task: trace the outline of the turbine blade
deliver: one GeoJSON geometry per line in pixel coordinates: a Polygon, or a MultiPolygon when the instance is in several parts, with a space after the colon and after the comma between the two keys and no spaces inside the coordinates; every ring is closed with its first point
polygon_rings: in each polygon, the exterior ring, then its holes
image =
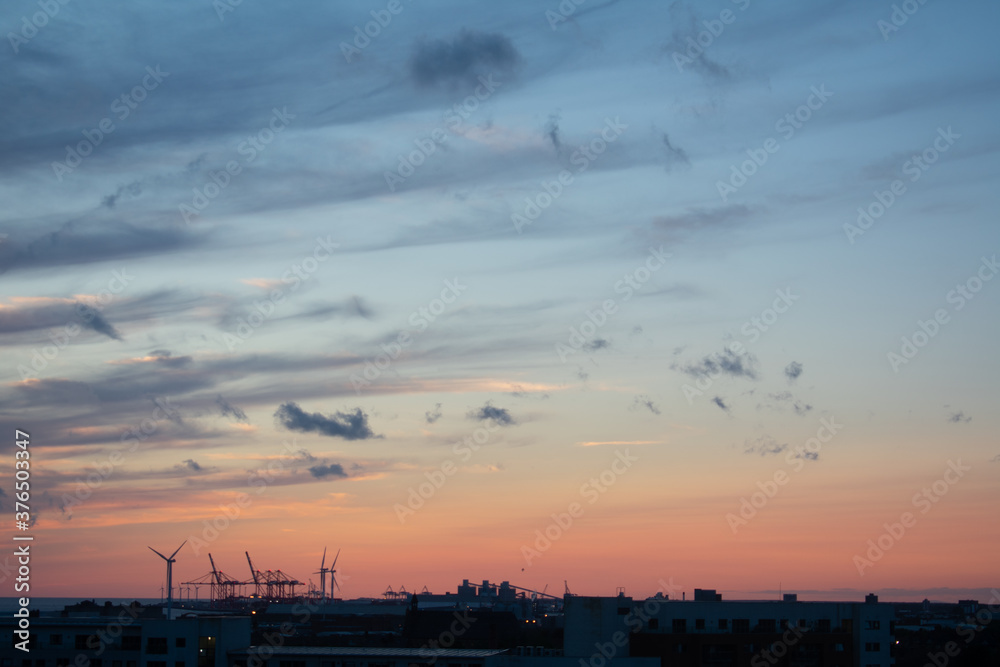
{"type": "Polygon", "coordinates": [[[339,557],[340,549],[338,549],[338,551],[332,564],[331,565],[331,569],[335,567],[337,560],[339,557]]]}
{"type": "Polygon", "coordinates": [[[148,548],[159,556],[165,560],[169,560],[168,558],[156,550],[151,547],[146,547],[148,548]]]}
{"type": "Polygon", "coordinates": [[[325,566],[325,558],[327,550],[326,546],[325,548],[324,546],[323,558],[322,556],[321,567],[321,571],[325,566]]]}
{"type": "Polygon", "coordinates": [[[171,560],[175,556],[186,543],[186,539],[173,553],[170,558],[171,560]]]}

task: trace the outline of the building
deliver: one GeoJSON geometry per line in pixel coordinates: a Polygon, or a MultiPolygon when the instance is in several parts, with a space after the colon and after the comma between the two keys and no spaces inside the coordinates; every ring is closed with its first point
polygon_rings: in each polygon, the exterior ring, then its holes
{"type": "Polygon", "coordinates": [[[893,604],[879,603],[876,596],[868,595],[864,603],[800,602],[795,595],[786,595],[782,601],[723,601],[715,591],[696,590],[693,601],[671,600],[664,595],[637,601],[623,595],[616,597],[566,597],[565,605],[564,655],[580,659],[581,667],[604,667],[603,661],[615,657],[658,657],[662,667],[762,667],[776,665],[803,667],[888,667],[894,664],[892,654],[895,613],[893,604]]]}
{"type": "MultiPolygon", "coordinates": [[[[143,616],[145,609],[134,607],[119,607],[116,615],[64,617],[30,617],[31,640],[28,653],[13,648],[0,653],[0,667],[227,667],[227,652],[250,645],[251,634],[250,617],[190,616],[169,620],[143,616]]],[[[13,647],[16,619],[8,618],[0,621],[0,639],[5,647],[13,647]]]]}
{"type": "MultiPolygon", "coordinates": [[[[520,647],[514,651],[482,649],[396,648],[258,646],[231,652],[229,667],[579,667],[578,659],[553,655],[553,651],[533,650],[539,647],[520,647]]],[[[610,660],[607,667],[660,667],[656,658],[620,659],[610,660]]]]}

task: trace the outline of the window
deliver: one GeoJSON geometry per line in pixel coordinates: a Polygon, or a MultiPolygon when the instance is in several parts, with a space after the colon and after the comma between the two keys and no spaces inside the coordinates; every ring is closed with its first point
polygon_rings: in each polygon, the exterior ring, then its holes
{"type": "Polygon", "coordinates": [[[618,607],[617,610],[617,614],[621,616],[628,615],[629,611],[629,607],[618,607]]]}
{"type": "Polygon", "coordinates": [[[89,635],[77,634],[74,639],[74,648],[77,650],[83,650],[88,648],[87,643],[88,638],[89,640],[89,635]]]}
{"type": "Polygon", "coordinates": [[[151,660],[146,663],[147,667],[167,667],[167,663],[164,661],[153,661],[151,660]]]}
{"type": "Polygon", "coordinates": [[[69,667],[69,658],[56,658],[56,667],[69,667]]]}
{"type": "Polygon", "coordinates": [[[89,662],[89,667],[102,667],[102,659],[98,658],[92,658],[89,662]]]}
{"type": "Polygon", "coordinates": [[[50,634],[50,645],[54,646],[58,646],[62,645],[62,634],[50,634]]]}
{"type": "Polygon", "coordinates": [[[772,633],[776,631],[776,623],[774,619],[760,619],[758,625],[759,631],[772,633]]]}
{"type": "Polygon", "coordinates": [[[696,619],[695,623],[695,627],[696,629],[701,630],[705,629],[705,619],[696,619]]]}
{"type": "Polygon", "coordinates": [[[175,647],[180,648],[185,648],[186,646],[186,638],[184,637],[177,637],[175,640],[175,647]]]}
{"type": "Polygon", "coordinates": [[[728,622],[727,619],[719,619],[718,622],[718,629],[721,630],[727,630],[728,626],[728,622]]]}
{"type": "Polygon", "coordinates": [[[279,663],[279,667],[305,667],[305,660],[280,660],[279,663]]]}
{"type": "Polygon", "coordinates": [[[673,619],[672,624],[672,629],[673,633],[682,634],[686,632],[686,619],[673,619]]]}
{"type": "Polygon", "coordinates": [[[122,667],[122,661],[120,660],[114,660],[112,663],[113,667],[122,667]]]}
{"type": "Polygon", "coordinates": [[[141,637],[138,635],[124,635],[121,639],[121,646],[122,650],[131,651],[139,651],[141,648],[141,637]]]}
{"type": "MultiPolygon", "coordinates": [[[[150,655],[164,655],[168,652],[167,637],[149,637],[147,640],[146,653],[150,655]]],[[[148,667],[154,667],[151,663],[148,667]]]]}
{"type": "Polygon", "coordinates": [[[880,652],[880,642],[867,642],[865,645],[865,652],[880,652]]]}
{"type": "Polygon", "coordinates": [[[647,625],[649,630],[655,630],[659,628],[658,618],[650,618],[647,625]]]}
{"type": "Polygon", "coordinates": [[[750,623],[749,619],[733,619],[733,633],[748,633],[750,629],[750,623]]]}
{"type": "Polygon", "coordinates": [[[817,622],[817,632],[830,632],[831,623],[830,619],[819,619],[817,622]]]}
{"type": "Polygon", "coordinates": [[[175,667],[185,667],[185,662],[183,661],[175,661],[174,666],[175,667]]]}
{"type": "Polygon", "coordinates": [[[867,620],[866,623],[866,629],[871,630],[880,630],[880,620],[867,620]]]}
{"type": "Polygon", "coordinates": [[[788,619],[781,619],[778,626],[780,630],[784,630],[790,628],[791,626],[788,619]]]}

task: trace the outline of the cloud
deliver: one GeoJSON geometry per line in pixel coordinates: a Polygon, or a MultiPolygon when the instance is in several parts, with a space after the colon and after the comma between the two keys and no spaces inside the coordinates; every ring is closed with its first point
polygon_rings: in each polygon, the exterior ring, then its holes
{"type": "Polygon", "coordinates": [[[182,462],[191,470],[194,471],[202,471],[203,467],[194,460],[192,459],[187,459],[182,462]]]}
{"type": "Polygon", "coordinates": [[[294,402],[286,402],[280,406],[274,415],[286,429],[303,432],[315,432],[332,437],[339,437],[349,440],[360,440],[381,437],[374,434],[368,423],[368,417],[359,407],[352,413],[338,412],[329,417],[323,415],[319,413],[308,413],[304,411],[294,402]]]}
{"type": "Polygon", "coordinates": [[[439,420],[443,415],[441,410],[442,404],[436,402],[435,407],[433,412],[429,411],[425,412],[425,419],[427,423],[432,424],[439,420]]]}
{"type": "Polygon", "coordinates": [[[777,455],[787,450],[788,444],[778,444],[771,436],[765,435],[753,440],[747,440],[744,444],[744,454],[757,454],[761,456],[777,455]]]}
{"type": "Polygon", "coordinates": [[[744,377],[754,380],[758,379],[756,368],[757,360],[755,356],[749,353],[739,354],[728,348],[721,353],[711,356],[706,356],[699,361],[681,365],[674,362],[671,366],[672,370],[677,370],[697,379],[713,377],[723,373],[735,377],[744,377]]]}
{"type": "Polygon", "coordinates": [[[410,73],[419,86],[428,87],[444,84],[453,88],[461,84],[475,85],[478,77],[493,74],[511,74],[520,61],[520,55],[507,37],[497,33],[484,33],[465,29],[451,40],[440,40],[424,41],[418,45],[410,63],[410,73]]]}
{"type": "Polygon", "coordinates": [[[0,334],[17,334],[56,327],[65,327],[71,324],[76,324],[112,339],[122,341],[121,335],[100,311],[85,303],[68,299],[46,299],[42,300],[31,300],[26,303],[15,301],[12,305],[0,306],[0,334]]]}
{"type": "Polygon", "coordinates": [[[793,361],[786,366],[784,370],[784,375],[788,378],[789,382],[793,382],[803,373],[803,367],[801,363],[793,361]]]}
{"type": "Polygon", "coordinates": [[[690,160],[686,152],[681,148],[674,145],[668,136],[665,132],[662,136],[662,143],[665,149],[667,164],[667,171],[670,171],[675,164],[690,165],[690,160]]]}
{"type": "Polygon", "coordinates": [[[728,413],[730,412],[730,408],[724,401],[721,397],[715,396],[712,400],[712,402],[724,411],[728,413]]]}
{"type": "Polygon", "coordinates": [[[550,115],[544,132],[551,142],[557,153],[561,150],[562,146],[559,134],[559,125],[560,117],[558,112],[550,115]]]}
{"type": "Polygon", "coordinates": [[[315,477],[319,479],[323,479],[329,477],[343,478],[348,476],[345,472],[341,464],[336,464],[311,466],[308,471],[315,477]]]}
{"type": "MultiPolygon", "coordinates": [[[[812,405],[806,404],[794,397],[792,393],[788,391],[776,393],[767,394],[769,398],[779,403],[790,403],[794,412],[799,416],[803,416],[813,409],[812,405]]],[[[781,406],[767,405],[766,406],[758,406],[758,410],[761,407],[766,407],[779,410],[781,406]]]]}
{"type": "Polygon", "coordinates": [[[20,238],[30,232],[25,231],[0,245],[0,274],[13,269],[40,269],[54,266],[82,264],[192,249],[202,245],[207,238],[182,228],[166,226],[152,227],[117,221],[95,223],[87,225],[71,220],[55,230],[46,232],[31,239],[20,238]]]}
{"type": "Polygon", "coordinates": [[[963,411],[959,411],[951,414],[948,418],[948,422],[953,423],[966,423],[971,422],[972,418],[965,415],[963,411]]]}
{"type": "Polygon", "coordinates": [[[231,405],[220,393],[216,399],[216,404],[219,406],[222,416],[232,416],[236,421],[244,423],[249,423],[246,413],[241,408],[231,405]]]}
{"type": "Polygon", "coordinates": [[[517,423],[507,409],[495,407],[488,402],[483,407],[476,411],[469,413],[470,418],[480,421],[492,420],[497,424],[501,426],[509,426],[517,423]]]}
{"type": "Polygon", "coordinates": [[[609,348],[611,344],[607,339],[599,338],[587,342],[583,345],[583,349],[589,351],[595,351],[609,348]]]}
{"type": "Polygon", "coordinates": [[[640,409],[644,408],[656,415],[661,415],[661,410],[655,404],[648,395],[638,395],[635,396],[632,404],[629,409],[632,410],[640,409]]]}

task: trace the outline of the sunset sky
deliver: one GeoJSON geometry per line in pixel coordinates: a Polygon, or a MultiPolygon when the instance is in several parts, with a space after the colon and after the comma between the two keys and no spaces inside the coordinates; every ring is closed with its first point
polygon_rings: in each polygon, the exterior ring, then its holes
{"type": "Polygon", "coordinates": [[[312,2],[54,3],[15,1],[0,16],[0,402],[3,532],[35,535],[31,595],[159,597],[164,563],[145,547],[177,553],[175,583],[209,572],[208,551],[225,573],[247,580],[247,560],[317,584],[322,549],[342,549],[337,574],[344,597],[378,596],[389,586],[445,592],[466,578],[593,595],[652,595],[663,580],[751,599],[797,590],[804,599],[986,599],[998,584],[1000,469],[997,332],[1000,327],[1000,164],[999,5],[993,2],[729,1],[312,2]],[[14,429],[31,433],[31,530],[14,531],[14,429]]]}

